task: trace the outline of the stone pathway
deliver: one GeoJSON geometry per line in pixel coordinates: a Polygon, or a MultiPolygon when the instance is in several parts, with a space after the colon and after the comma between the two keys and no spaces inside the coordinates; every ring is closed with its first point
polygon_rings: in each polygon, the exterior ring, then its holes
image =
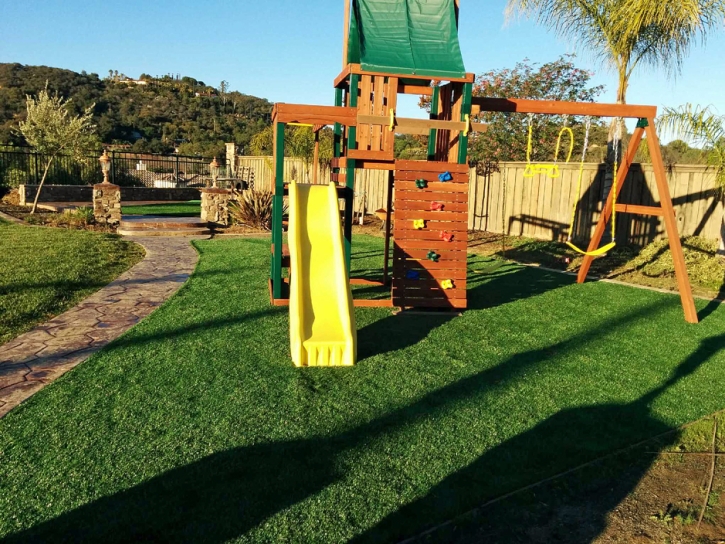
{"type": "Polygon", "coordinates": [[[151,313],[182,286],[195,268],[199,256],[190,243],[191,238],[139,237],[133,239],[146,249],[145,259],[72,309],[20,336],[0,347],[0,418],[23,401],[83,361],[151,313]]]}

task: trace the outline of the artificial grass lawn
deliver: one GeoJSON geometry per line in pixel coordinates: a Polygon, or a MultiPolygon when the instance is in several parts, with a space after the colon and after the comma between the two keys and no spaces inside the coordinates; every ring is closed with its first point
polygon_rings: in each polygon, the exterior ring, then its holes
{"type": "Polygon", "coordinates": [[[139,246],[113,235],[73,230],[23,226],[0,221],[0,344],[30,329],[35,325],[70,308],[87,296],[105,285],[143,258],[145,251],[139,246]]]}
{"type": "MultiPolygon", "coordinates": [[[[39,541],[304,542],[388,542],[409,536],[495,497],[724,407],[722,384],[725,377],[725,310],[698,302],[704,321],[699,325],[685,324],[678,297],[610,284],[572,284],[569,277],[482,257],[470,257],[469,293],[471,309],[459,316],[393,315],[386,309],[357,309],[359,363],[353,368],[295,369],[289,359],[287,309],[269,306],[267,284],[269,245],[265,239],[194,241],[201,254],[196,272],[175,297],[120,339],[0,420],[0,532],[10,542],[39,541]]],[[[383,241],[357,236],[354,268],[372,270],[383,241]]],[[[620,485],[626,489],[636,485],[637,471],[620,485]]],[[[590,522],[604,524],[604,515],[590,522]]]]}
{"type": "Polygon", "coordinates": [[[181,203],[167,203],[132,206],[122,206],[122,215],[153,215],[175,217],[196,217],[200,216],[200,200],[193,200],[181,203]]]}

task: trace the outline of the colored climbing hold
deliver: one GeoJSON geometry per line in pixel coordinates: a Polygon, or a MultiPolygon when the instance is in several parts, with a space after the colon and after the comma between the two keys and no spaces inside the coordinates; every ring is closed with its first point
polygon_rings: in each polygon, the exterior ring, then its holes
{"type": "Polygon", "coordinates": [[[446,231],[441,231],[440,234],[440,239],[446,242],[451,242],[453,239],[454,235],[446,231]]]}
{"type": "Polygon", "coordinates": [[[413,224],[414,228],[420,230],[425,228],[425,220],[421,219],[417,219],[413,221],[413,224]]]}
{"type": "Polygon", "coordinates": [[[446,290],[454,288],[453,281],[449,279],[447,279],[442,281],[440,285],[442,289],[446,290]]]}
{"type": "Polygon", "coordinates": [[[428,259],[434,262],[438,262],[440,257],[440,255],[435,252],[436,251],[430,250],[427,254],[427,259],[428,259]]]}
{"type": "Polygon", "coordinates": [[[427,188],[427,186],[428,182],[424,179],[416,179],[415,184],[416,182],[416,186],[418,189],[422,189],[427,188]]]}
{"type": "Polygon", "coordinates": [[[444,204],[440,202],[432,201],[430,204],[430,210],[433,211],[442,211],[444,207],[444,204]]]}
{"type": "Polygon", "coordinates": [[[419,280],[420,278],[420,273],[417,271],[413,270],[409,270],[406,274],[406,279],[415,280],[419,280]]]}
{"type": "Polygon", "coordinates": [[[439,181],[444,182],[451,181],[453,178],[450,172],[446,171],[447,172],[441,173],[438,177],[439,181]]]}

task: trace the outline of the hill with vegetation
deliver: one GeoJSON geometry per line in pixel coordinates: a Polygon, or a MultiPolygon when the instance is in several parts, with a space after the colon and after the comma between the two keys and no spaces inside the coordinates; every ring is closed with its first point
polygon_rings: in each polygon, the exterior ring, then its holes
{"type": "Polygon", "coordinates": [[[78,114],[94,103],[94,119],[99,137],[104,144],[114,144],[133,151],[164,153],[176,151],[183,154],[223,155],[225,142],[234,142],[245,149],[254,135],[269,125],[272,105],[268,100],[229,90],[228,83],[223,82],[216,88],[190,77],[173,76],[153,77],[143,74],[135,80],[113,71],[103,78],[96,74],[42,66],[29,66],[12,63],[0,65],[0,143],[23,145],[23,137],[16,132],[17,125],[25,117],[25,100],[27,95],[34,95],[47,85],[50,92],[72,99],[71,106],[78,114]]]}

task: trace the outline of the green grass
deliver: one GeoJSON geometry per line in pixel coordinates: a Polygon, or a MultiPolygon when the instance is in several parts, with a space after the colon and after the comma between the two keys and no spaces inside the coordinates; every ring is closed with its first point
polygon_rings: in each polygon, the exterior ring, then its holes
{"type": "Polygon", "coordinates": [[[200,216],[200,200],[193,200],[181,203],[155,204],[132,206],[122,206],[122,214],[127,215],[154,215],[174,217],[196,217],[200,216]]]}
{"type": "Polygon", "coordinates": [[[23,226],[0,221],[0,345],[30,329],[35,325],[70,308],[87,296],[101,288],[143,258],[144,253],[142,247],[113,235],[75,230],[23,226]]]}
{"type": "MultiPolygon", "coordinates": [[[[470,310],[459,316],[393,315],[386,309],[357,309],[359,363],[353,368],[294,369],[289,358],[287,309],[268,305],[269,245],[264,239],[195,241],[201,257],[193,277],[168,303],[107,348],[0,420],[0,532],[10,542],[115,542],[138,541],[201,542],[391,542],[406,537],[500,495],[725,407],[721,386],[725,377],[725,310],[698,302],[704,321],[699,325],[685,324],[678,297],[606,283],[573,284],[570,277],[483,257],[470,257],[470,310]]],[[[382,240],[358,236],[353,268],[370,272],[377,264],[382,240]]],[[[641,473],[638,469],[621,476],[617,489],[632,489],[641,473]]],[[[602,526],[605,516],[592,513],[591,526],[602,526]]]]}

